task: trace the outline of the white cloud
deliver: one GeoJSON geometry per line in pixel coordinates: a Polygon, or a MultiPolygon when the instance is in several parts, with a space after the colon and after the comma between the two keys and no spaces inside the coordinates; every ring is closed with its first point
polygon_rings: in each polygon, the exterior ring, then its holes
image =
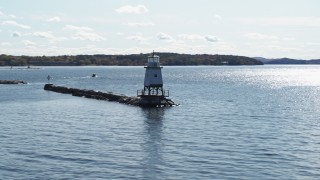
{"type": "Polygon", "coordinates": [[[16,17],[16,16],[12,14],[8,15],[7,15],[0,11],[0,18],[5,18],[3,19],[8,18],[10,18],[15,19],[16,17]]]}
{"type": "Polygon", "coordinates": [[[37,37],[44,38],[54,38],[54,34],[53,36],[52,32],[48,31],[49,32],[34,32],[33,35],[37,37]]]}
{"type": "Polygon", "coordinates": [[[196,40],[203,40],[211,42],[217,42],[218,40],[218,38],[214,36],[210,35],[203,35],[205,36],[198,34],[180,34],[179,37],[180,38],[182,39],[195,41],[196,40]]]}
{"type": "Polygon", "coordinates": [[[17,32],[13,32],[12,35],[14,37],[20,37],[21,35],[21,33],[16,31],[17,32]]]}
{"type": "Polygon", "coordinates": [[[34,32],[32,35],[36,37],[43,38],[44,38],[48,39],[50,43],[51,43],[59,42],[64,41],[69,39],[65,37],[58,37],[54,36],[52,32],[50,31],[46,31],[48,32],[34,32]]]}
{"type": "Polygon", "coordinates": [[[160,40],[170,41],[174,41],[174,39],[169,35],[162,32],[161,32],[157,34],[157,38],[160,40]]]}
{"type": "Polygon", "coordinates": [[[218,40],[218,38],[214,36],[210,35],[206,35],[204,36],[205,40],[206,40],[210,42],[217,42],[218,40]]]}
{"type": "Polygon", "coordinates": [[[151,22],[130,22],[125,25],[132,26],[139,26],[143,27],[148,26],[154,26],[155,24],[151,22]]]}
{"type": "Polygon", "coordinates": [[[65,29],[69,30],[80,31],[92,31],[93,29],[92,28],[80,26],[67,25],[66,24],[65,29]]]}
{"type": "Polygon", "coordinates": [[[64,37],[56,37],[52,38],[48,41],[51,43],[59,42],[68,40],[68,38],[64,37]]]}
{"type": "Polygon", "coordinates": [[[144,37],[139,35],[133,35],[135,36],[130,36],[125,39],[127,39],[137,41],[142,42],[147,40],[148,39],[144,37]]]}
{"type": "Polygon", "coordinates": [[[300,51],[300,49],[298,48],[286,47],[278,45],[271,45],[267,46],[267,48],[275,50],[278,50],[284,52],[293,52],[300,51]]]}
{"type": "Polygon", "coordinates": [[[134,13],[138,14],[147,13],[149,10],[143,5],[139,5],[135,6],[127,5],[128,6],[123,6],[115,10],[116,12],[121,13],[134,13]]]}
{"type": "Polygon", "coordinates": [[[52,22],[60,22],[61,21],[60,17],[56,16],[51,18],[50,18],[45,21],[52,22]]]}
{"type": "Polygon", "coordinates": [[[0,18],[6,18],[7,17],[1,10],[0,13],[0,18]]]}
{"type": "Polygon", "coordinates": [[[30,29],[30,26],[25,25],[17,23],[16,21],[4,21],[3,20],[2,25],[9,25],[21,28],[26,29],[30,29]]]}
{"type": "Polygon", "coordinates": [[[28,40],[23,40],[22,43],[27,46],[34,46],[37,44],[33,42],[28,40]]]}
{"type": "Polygon", "coordinates": [[[288,41],[292,41],[297,40],[295,38],[291,37],[286,37],[282,38],[283,40],[288,41]]]}
{"type": "Polygon", "coordinates": [[[259,40],[274,40],[278,39],[278,37],[270,35],[263,34],[254,32],[250,32],[252,33],[246,33],[245,36],[250,39],[259,40]]]}
{"type": "Polygon", "coordinates": [[[12,44],[7,42],[3,42],[2,41],[1,46],[11,46],[12,44]]]}
{"type": "Polygon", "coordinates": [[[121,36],[125,35],[124,34],[123,32],[117,32],[116,35],[121,36]]]}
{"type": "Polygon", "coordinates": [[[320,46],[320,42],[307,42],[306,45],[315,46],[320,46]]]}
{"type": "MultiPolygon", "coordinates": [[[[165,52],[173,52],[180,53],[195,54],[208,53],[206,50],[207,46],[202,44],[201,45],[197,45],[193,44],[191,45],[188,43],[186,43],[178,41],[174,41],[174,42],[159,46],[153,49],[156,49],[156,51],[165,52]]],[[[212,51],[211,52],[212,54],[212,51]]]]}
{"type": "Polygon", "coordinates": [[[13,19],[17,18],[16,17],[15,15],[11,14],[8,16],[13,19]]]}
{"type": "Polygon", "coordinates": [[[235,18],[233,19],[241,23],[247,24],[251,24],[269,26],[297,26],[316,27],[320,27],[320,17],[277,17],[261,18],[251,17],[245,18],[247,17],[243,17],[239,18],[235,18]]]}
{"type": "Polygon", "coordinates": [[[82,40],[97,41],[101,41],[105,40],[105,38],[97,34],[90,32],[86,32],[82,31],[84,32],[78,32],[71,38],[77,40],[82,40]]]}
{"type": "Polygon", "coordinates": [[[201,35],[197,34],[180,34],[179,37],[180,38],[188,40],[202,40],[205,38],[201,35]]]}
{"type": "Polygon", "coordinates": [[[216,14],[213,15],[214,19],[220,20],[222,17],[220,15],[216,14]]]}
{"type": "Polygon", "coordinates": [[[72,39],[77,40],[82,40],[97,41],[101,41],[105,40],[105,38],[93,32],[93,29],[88,27],[75,26],[71,25],[66,25],[64,29],[71,30],[75,31],[74,36],[73,34],[72,39]]]}

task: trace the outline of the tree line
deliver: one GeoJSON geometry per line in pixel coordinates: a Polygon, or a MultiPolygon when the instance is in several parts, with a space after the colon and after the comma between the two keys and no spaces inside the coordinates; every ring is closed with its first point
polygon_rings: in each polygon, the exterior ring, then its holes
{"type": "MultiPolygon", "coordinates": [[[[104,55],[100,54],[94,55],[79,55],[71,56],[73,55],[53,56],[18,56],[6,55],[2,54],[0,57],[0,66],[88,66],[92,65],[97,66],[142,66],[146,64],[148,54],[115,55],[104,55]]],[[[166,53],[155,53],[160,56],[160,61],[162,65],[173,66],[198,65],[262,65],[263,63],[255,59],[243,56],[225,55],[218,55],[200,54],[192,55],[188,54],[166,53]]]]}

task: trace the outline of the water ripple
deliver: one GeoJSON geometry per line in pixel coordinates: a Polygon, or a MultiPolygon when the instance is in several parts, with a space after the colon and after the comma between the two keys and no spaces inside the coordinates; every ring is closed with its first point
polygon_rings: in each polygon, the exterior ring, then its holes
{"type": "Polygon", "coordinates": [[[0,91],[1,114],[0,123],[1,132],[0,137],[0,179],[317,179],[320,175],[320,129],[319,116],[320,110],[319,91],[320,83],[318,79],[320,70],[318,66],[300,66],[208,67],[165,67],[164,72],[165,88],[169,89],[173,100],[183,104],[179,107],[146,109],[110,102],[98,101],[45,91],[42,88],[48,74],[54,77],[53,83],[67,86],[118,92],[128,95],[135,95],[135,90],[142,87],[143,67],[61,67],[43,68],[38,71],[6,71],[0,72],[1,77],[14,77],[18,79],[24,78],[29,82],[28,86],[1,86],[0,91]],[[94,72],[98,74],[98,78],[86,78],[94,72]]]}

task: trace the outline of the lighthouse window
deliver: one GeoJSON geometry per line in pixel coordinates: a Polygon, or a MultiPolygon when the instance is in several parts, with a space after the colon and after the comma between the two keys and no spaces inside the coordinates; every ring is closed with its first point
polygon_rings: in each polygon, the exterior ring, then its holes
{"type": "Polygon", "coordinates": [[[157,77],[157,74],[154,74],[154,77],[157,77]]]}

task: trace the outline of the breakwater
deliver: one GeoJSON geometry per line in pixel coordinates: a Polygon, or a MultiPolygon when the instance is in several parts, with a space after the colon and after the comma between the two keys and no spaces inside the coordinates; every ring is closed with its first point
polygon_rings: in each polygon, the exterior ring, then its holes
{"type": "Polygon", "coordinates": [[[52,84],[47,84],[44,86],[44,90],[67,94],[70,94],[74,96],[83,97],[93,99],[101,100],[112,101],[120,103],[125,104],[136,106],[147,107],[164,107],[178,105],[171,101],[171,100],[164,97],[143,97],[145,98],[137,97],[131,97],[123,95],[120,95],[108,92],[108,93],[98,91],[82,89],[64,87],[62,86],[56,86],[52,84]]]}
{"type": "Polygon", "coordinates": [[[20,80],[0,80],[0,84],[27,84],[27,82],[20,80]]]}

